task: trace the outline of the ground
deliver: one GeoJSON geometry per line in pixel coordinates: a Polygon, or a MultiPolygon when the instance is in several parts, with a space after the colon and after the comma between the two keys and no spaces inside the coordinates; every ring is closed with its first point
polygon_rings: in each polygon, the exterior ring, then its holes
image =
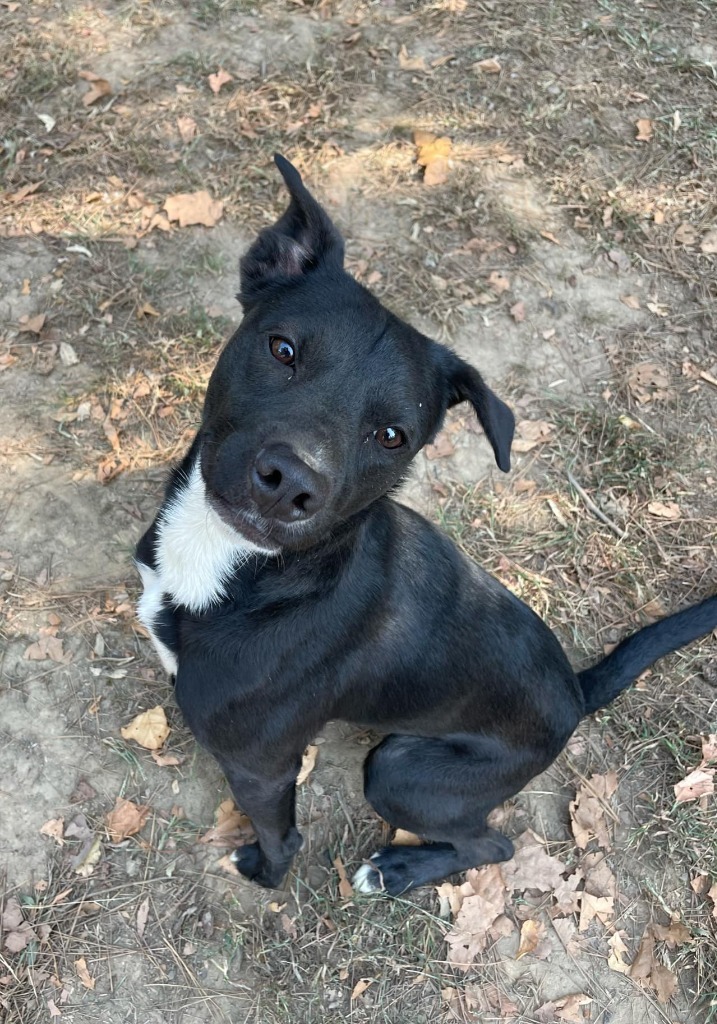
{"type": "Polygon", "coordinates": [[[404,494],[550,622],[578,665],[588,663],[628,630],[714,591],[716,555],[717,271],[717,56],[709,0],[504,2],[368,0],[160,0],[0,3],[0,136],[4,194],[0,208],[0,354],[2,666],[0,767],[3,946],[0,956],[0,1018],[14,1022],[161,1022],[578,1021],[626,1024],[717,1020],[715,811],[713,797],[677,802],[674,786],[700,765],[709,791],[711,750],[700,745],[716,728],[717,645],[713,635],[659,664],[615,705],[584,723],[557,764],[501,812],[505,831],[558,860],[561,882],[487,873],[438,892],[432,887],[398,900],[358,897],[339,887],[338,863],[351,873],[389,832],[362,799],[359,767],[371,738],[339,723],[317,738],[318,758],[298,800],[305,845],[283,892],[261,892],[221,868],[226,848],[200,842],[228,794],[219,770],[186,731],[154,654],[132,611],[138,590],[131,548],[156,509],[168,464],[182,452],[198,420],[204,384],[223,341],[239,319],[236,261],[255,231],[278,214],[284,200],[270,156],[278,149],[295,161],[346,235],[348,268],[396,311],[475,362],[520,420],[514,469],[507,478],[491,469],[487,444],[463,409],[417,465],[404,494]],[[164,706],[172,730],[160,763],[120,731],[138,712],[164,706]],[[209,226],[183,226],[163,208],[168,197],[205,190],[224,206],[209,209],[209,226]],[[119,796],[148,809],[140,830],[119,841],[108,819],[119,796]],[[429,148],[426,172],[417,164],[419,131],[450,140],[429,148]],[[596,817],[584,836],[576,823],[592,798],[596,817]],[[487,902],[499,908],[471,930],[469,917],[487,902]],[[458,967],[461,927],[475,945],[458,967]]]}

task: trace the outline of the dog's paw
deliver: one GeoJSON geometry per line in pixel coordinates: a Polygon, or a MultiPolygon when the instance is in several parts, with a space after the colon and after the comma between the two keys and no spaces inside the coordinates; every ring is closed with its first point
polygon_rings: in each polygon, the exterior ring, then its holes
{"type": "Polygon", "coordinates": [[[273,869],[267,862],[258,842],[253,842],[239,847],[232,852],[230,858],[242,876],[251,881],[263,887],[273,889],[280,887],[286,872],[287,868],[273,869]]]}
{"type": "MultiPolygon", "coordinates": [[[[353,889],[357,892],[363,894],[368,894],[383,891],[383,884],[380,871],[370,862],[366,862],[355,873],[352,880],[353,889]]],[[[370,859],[373,861],[379,856],[376,854],[370,859]]]]}

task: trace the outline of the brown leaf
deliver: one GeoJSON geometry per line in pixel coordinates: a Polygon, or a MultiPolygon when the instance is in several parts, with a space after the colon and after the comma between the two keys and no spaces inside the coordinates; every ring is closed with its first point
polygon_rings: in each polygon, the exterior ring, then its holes
{"type": "MultiPolygon", "coordinates": [[[[33,183],[27,184],[21,188],[16,192],[11,194],[6,197],[8,201],[15,204],[21,202],[27,197],[37,191],[41,186],[42,182],[35,182],[33,183]]],[[[22,294],[29,294],[29,281],[27,284],[27,290],[25,290],[25,283],[23,283],[23,289],[22,294]]]]}
{"type": "Polygon", "coordinates": [[[142,902],[138,908],[136,918],[136,927],[138,936],[142,938],[144,934],[149,914],[149,897],[146,897],[142,902]]]}
{"type": "Polygon", "coordinates": [[[422,845],[422,840],[418,835],[403,829],[397,828],[391,841],[391,845],[396,846],[418,846],[422,845]]]}
{"type": "Polygon", "coordinates": [[[315,765],[318,753],[318,746],[314,745],[309,745],[303,753],[301,767],[296,782],[297,787],[301,785],[307,780],[315,765]]]}
{"type": "Polygon", "coordinates": [[[374,983],[374,979],[362,978],[355,985],[352,991],[350,998],[352,1002],[359,998],[369,987],[370,985],[374,983]]]}
{"type": "Polygon", "coordinates": [[[78,977],[81,983],[86,989],[95,990],[96,980],[90,976],[85,957],[82,957],[74,962],[75,969],[78,977]]]}
{"type": "Polygon", "coordinates": [[[552,894],[556,905],[550,910],[551,918],[561,914],[565,915],[574,913],[579,910],[583,890],[577,892],[577,886],[582,882],[584,877],[582,871],[576,871],[555,887],[552,894]]]}
{"type": "Polygon", "coordinates": [[[154,751],[161,749],[164,745],[170,733],[170,728],[168,724],[165,712],[162,706],[157,706],[139,714],[126,726],[119,729],[124,740],[133,740],[143,748],[154,751]]]}
{"type": "Polygon", "coordinates": [[[713,903],[712,917],[717,919],[717,882],[711,886],[711,887],[707,893],[707,895],[713,903]]]}
{"type": "Polygon", "coordinates": [[[582,859],[581,866],[585,873],[585,890],[595,896],[610,896],[617,897],[617,884],[616,879],[603,853],[588,853],[582,859]]]}
{"type": "Polygon", "coordinates": [[[117,797],[114,808],[106,817],[106,827],[111,840],[115,842],[120,842],[126,838],[139,832],[146,822],[150,809],[147,805],[138,805],[122,797],[117,797]]]}
{"type": "Polygon", "coordinates": [[[497,74],[501,72],[502,66],[496,58],[486,58],[473,64],[473,68],[479,72],[487,74],[497,74]]]}
{"type": "Polygon", "coordinates": [[[713,733],[702,739],[702,766],[717,759],[717,734],[713,733]]]}
{"type": "Polygon", "coordinates": [[[90,89],[82,96],[82,101],[85,106],[90,106],[102,98],[112,94],[112,88],[109,82],[103,78],[90,71],[80,71],[77,76],[90,83],[90,89]]]}
{"type": "Polygon", "coordinates": [[[641,306],[638,296],[632,295],[621,295],[620,300],[623,304],[630,308],[634,310],[639,310],[641,306]]]}
{"type": "Polygon", "coordinates": [[[635,958],[630,968],[629,975],[633,980],[642,982],[647,980],[651,973],[654,963],[654,938],[651,927],[649,923],[645,930],[635,958]]]}
{"type": "Polygon", "coordinates": [[[608,966],[614,971],[628,975],[631,969],[630,965],[624,959],[623,954],[628,953],[628,948],[624,941],[626,933],[620,929],[609,937],[608,941],[611,951],[608,957],[608,966]]]}
{"type": "Polygon", "coordinates": [[[443,430],[435,438],[434,443],[424,446],[424,453],[429,460],[433,460],[441,458],[449,457],[454,454],[455,448],[447,431],[443,430]]]}
{"type": "Polygon", "coordinates": [[[243,843],[252,836],[253,832],[250,820],[245,814],[236,808],[233,799],[229,798],[220,803],[215,813],[215,825],[200,838],[199,843],[206,844],[235,847],[243,843]]]}
{"type": "Polygon", "coordinates": [[[569,956],[576,956],[580,950],[580,946],[577,929],[575,925],[571,920],[564,918],[553,919],[552,924],[560,940],[569,956]]]}
{"type": "Polygon", "coordinates": [[[63,837],[64,831],[64,819],[60,817],[56,819],[51,819],[44,823],[39,830],[41,834],[48,836],[54,839],[60,846],[64,845],[64,841],[63,837]]]}
{"type": "Polygon", "coordinates": [[[497,271],[492,271],[488,278],[488,285],[496,295],[500,295],[511,288],[509,278],[497,271]]]}
{"type": "Polygon", "coordinates": [[[24,653],[24,658],[28,660],[50,660],[57,663],[62,663],[69,660],[65,654],[63,648],[63,640],[57,637],[49,635],[39,636],[39,640],[27,647],[24,653]]]}
{"type": "Polygon", "coordinates": [[[676,990],[678,980],[674,973],[666,966],[657,962],[653,967],[651,974],[650,980],[657,996],[658,1002],[665,1005],[671,998],[676,990]]]}
{"type": "Polygon", "coordinates": [[[524,322],[526,318],[526,312],[525,303],[522,301],[518,301],[511,307],[509,311],[516,323],[524,322]]]}
{"type": "Polygon", "coordinates": [[[591,921],[596,918],[604,925],[608,925],[614,916],[614,897],[596,897],[586,892],[582,893],[581,905],[579,925],[579,931],[583,932],[587,930],[591,921]]]}
{"type": "Polygon", "coordinates": [[[350,899],[353,895],[353,888],[348,878],[341,858],[338,855],[333,861],[333,865],[337,871],[339,878],[339,893],[343,899],[350,899]]]}
{"type": "Polygon", "coordinates": [[[151,303],[147,301],[137,308],[136,313],[137,319],[142,320],[147,317],[159,317],[161,314],[151,303]]]}
{"type": "Polygon", "coordinates": [[[418,149],[417,158],[417,163],[424,168],[423,183],[428,186],[442,184],[448,179],[449,161],[452,149],[452,141],[446,136],[438,137],[432,133],[416,131],[414,135],[414,141],[418,149]]]}
{"type": "Polygon", "coordinates": [[[534,889],[544,893],[553,890],[564,881],[562,876],[567,870],[567,866],[557,858],[550,856],[532,831],[528,830],[515,841],[516,852],[513,858],[502,865],[502,874],[508,891],[523,891],[527,889],[534,889]]]}
{"type": "Polygon", "coordinates": [[[692,934],[686,926],[677,919],[673,919],[668,926],[657,924],[653,924],[653,933],[657,939],[666,943],[669,949],[674,949],[678,946],[693,942],[693,938],[692,934]]]}
{"type": "Polygon", "coordinates": [[[531,919],[527,919],[523,923],[521,927],[519,947],[514,959],[519,959],[528,954],[534,953],[540,942],[546,935],[546,926],[541,922],[537,922],[531,919]]]}
{"type": "Polygon", "coordinates": [[[233,81],[233,76],[223,69],[221,67],[217,72],[209,75],[207,80],[213,93],[217,95],[220,91],[223,85],[227,84],[233,81]]]}
{"type": "Polygon", "coordinates": [[[714,779],[716,768],[698,768],[693,771],[684,779],[674,785],[675,798],[676,804],[696,800],[704,796],[714,795],[715,789],[714,779]]]}
{"type": "Polygon", "coordinates": [[[640,118],[636,120],[635,125],[637,129],[636,141],[650,142],[653,136],[653,123],[651,119],[647,118],[640,118]]]}
{"type": "Polygon", "coordinates": [[[641,405],[654,399],[664,399],[669,397],[670,378],[669,373],[665,368],[654,362],[642,362],[632,367],[627,375],[628,385],[633,395],[641,405]]]}
{"type": "Polygon", "coordinates": [[[656,517],[674,521],[681,518],[681,511],[679,505],[675,502],[652,501],[648,503],[647,509],[650,514],[656,517]]]}
{"type": "Polygon", "coordinates": [[[491,1008],[498,1011],[503,1018],[507,1018],[520,1012],[516,1003],[512,1000],[494,984],[486,983],[479,992],[483,995],[491,1008]]]}
{"type": "Polygon", "coordinates": [[[556,1001],[555,1017],[560,1021],[570,1022],[570,1024],[583,1024],[585,1017],[582,1007],[592,1002],[592,997],[581,993],[569,995],[556,1001]]]}
{"type": "Polygon", "coordinates": [[[399,65],[402,70],[411,71],[419,71],[427,73],[429,72],[424,56],[409,56],[406,46],[402,45],[398,55],[399,65]]]}
{"type": "Polygon", "coordinates": [[[570,805],[571,824],[577,847],[585,850],[591,838],[595,838],[600,846],[607,850],[612,849],[605,819],[605,808],[608,800],[617,789],[617,776],[614,771],[603,775],[594,774],[577,792],[575,800],[570,805]]]}
{"type": "Polygon", "coordinates": [[[465,970],[469,969],[474,959],[486,946],[489,938],[488,931],[497,918],[504,913],[506,895],[505,884],[499,865],[491,865],[487,867],[467,872],[467,882],[460,888],[468,892],[472,891],[472,895],[465,895],[460,909],[453,926],[446,936],[446,941],[449,947],[448,960],[455,966],[465,970]]]}
{"type": "Polygon", "coordinates": [[[226,854],[218,861],[216,866],[221,870],[234,877],[240,877],[241,874],[232,859],[230,854],[226,854]]]}
{"type": "Polygon", "coordinates": [[[40,334],[46,321],[46,315],[43,313],[32,316],[21,316],[18,322],[19,329],[21,333],[25,332],[29,333],[40,334]]]}
{"type": "Polygon", "coordinates": [[[527,452],[550,439],[553,431],[553,424],[542,420],[519,420],[516,425],[517,436],[512,445],[513,450],[519,452],[527,452]]]}
{"type": "Polygon", "coordinates": [[[179,116],[176,120],[176,124],[182,141],[186,144],[190,142],[196,137],[197,131],[197,122],[190,116],[179,116]]]}
{"type": "Polygon", "coordinates": [[[59,1017],[63,1016],[61,1012],[53,999],[48,999],[47,1004],[51,1018],[59,1017]]]}
{"type": "Polygon", "coordinates": [[[214,200],[207,191],[202,190],[192,193],[182,193],[167,197],[163,207],[170,221],[178,221],[180,226],[201,225],[212,227],[222,218],[224,208],[222,200],[214,200]]]}
{"type": "Polygon", "coordinates": [[[156,764],[163,767],[168,766],[177,766],[183,764],[183,759],[175,755],[165,755],[160,753],[156,750],[151,750],[151,755],[156,764]]]}

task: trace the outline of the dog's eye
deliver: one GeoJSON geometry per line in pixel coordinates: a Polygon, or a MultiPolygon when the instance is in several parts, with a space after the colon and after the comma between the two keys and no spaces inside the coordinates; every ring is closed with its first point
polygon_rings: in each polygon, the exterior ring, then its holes
{"type": "Polygon", "coordinates": [[[269,340],[270,351],[274,357],[283,364],[288,365],[293,365],[295,361],[295,350],[293,345],[283,337],[277,336],[272,336],[269,340]]]}
{"type": "Polygon", "coordinates": [[[403,446],[406,442],[405,434],[397,428],[390,426],[377,429],[374,435],[379,444],[388,449],[395,449],[403,446]]]}

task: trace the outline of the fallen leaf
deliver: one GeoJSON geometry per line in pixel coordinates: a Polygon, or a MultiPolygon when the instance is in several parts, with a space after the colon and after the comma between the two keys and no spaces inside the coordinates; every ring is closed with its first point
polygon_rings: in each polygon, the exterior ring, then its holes
{"type": "Polygon", "coordinates": [[[428,132],[416,131],[414,135],[414,142],[418,149],[417,158],[417,163],[424,168],[423,184],[430,186],[441,184],[447,180],[449,168],[449,159],[452,149],[451,139],[445,136],[440,137],[428,132]]]}
{"type": "Polygon", "coordinates": [[[556,1005],[555,1015],[558,1020],[568,1022],[572,1024],[584,1024],[585,1018],[582,1007],[592,1002],[592,997],[582,993],[577,994],[573,994],[557,1000],[556,1005]]]}
{"type": "Polygon", "coordinates": [[[502,871],[498,865],[492,865],[467,872],[467,880],[460,889],[471,895],[464,895],[463,901],[452,928],[445,936],[449,948],[448,961],[462,970],[468,970],[476,956],[485,948],[489,940],[489,930],[498,917],[502,915],[505,907],[506,891],[502,871]]]}
{"type": "Polygon", "coordinates": [[[176,123],[181,139],[185,144],[190,142],[196,137],[197,131],[197,122],[190,116],[181,116],[176,119],[176,123]]]}
{"type": "Polygon", "coordinates": [[[44,635],[39,637],[38,641],[28,646],[24,653],[24,658],[28,660],[50,660],[57,663],[63,663],[68,659],[63,650],[63,641],[58,637],[50,635],[44,635]]]}
{"type": "Polygon", "coordinates": [[[353,895],[353,888],[348,878],[341,858],[337,856],[332,862],[339,876],[339,893],[343,899],[350,899],[353,895]]]}
{"type": "Polygon", "coordinates": [[[545,230],[540,230],[540,236],[548,240],[557,245],[562,245],[558,238],[552,232],[545,230]]]}
{"type": "Polygon", "coordinates": [[[312,771],[315,765],[318,753],[318,746],[309,744],[303,754],[301,767],[295,785],[300,786],[305,782],[312,771]]]}
{"type": "Polygon", "coordinates": [[[572,829],[578,848],[585,849],[593,836],[601,847],[607,850],[612,849],[605,819],[605,809],[607,802],[617,789],[617,776],[615,772],[610,772],[605,775],[593,774],[589,780],[580,787],[576,794],[576,798],[569,806],[572,829]]]}
{"type": "Polygon", "coordinates": [[[503,864],[501,868],[506,887],[510,891],[534,889],[544,893],[552,891],[564,881],[562,876],[567,870],[566,865],[556,857],[550,856],[532,831],[528,830],[515,841],[516,852],[511,860],[503,864]]]}
{"type": "Polygon", "coordinates": [[[162,314],[149,302],[144,302],[136,311],[136,316],[140,321],[146,317],[157,317],[162,314]]]}
{"type": "Polygon", "coordinates": [[[215,73],[209,74],[207,80],[212,91],[216,96],[220,91],[222,86],[231,82],[234,80],[232,75],[225,70],[221,68],[215,73]]]}
{"type": "Polygon", "coordinates": [[[294,941],[296,941],[298,937],[298,931],[294,918],[290,918],[287,913],[282,913],[280,919],[282,929],[287,936],[294,941]]]}
{"type": "Polygon", "coordinates": [[[714,883],[707,893],[707,895],[713,903],[712,917],[717,919],[717,883],[714,883]]]}
{"type": "Polygon", "coordinates": [[[610,896],[617,897],[617,884],[615,876],[610,868],[606,858],[602,853],[588,853],[582,859],[581,866],[585,874],[585,889],[591,894],[597,896],[610,896]]]}
{"type": "Polygon", "coordinates": [[[669,307],[661,303],[654,301],[648,301],[646,304],[647,309],[655,315],[665,318],[665,317],[669,316],[669,307]]]}
{"type": "Polygon", "coordinates": [[[95,990],[96,980],[90,976],[85,957],[82,957],[74,962],[75,969],[78,977],[81,983],[86,989],[95,990]]]}
{"type": "Polygon", "coordinates": [[[650,978],[650,980],[655,991],[659,1003],[666,1004],[672,997],[676,991],[678,979],[671,969],[657,962],[653,967],[650,978]]]}
{"type": "Polygon", "coordinates": [[[47,1004],[51,1018],[59,1017],[63,1016],[61,1012],[53,999],[48,999],[47,1004]]]}
{"type": "Polygon", "coordinates": [[[89,89],[82,98],[82,101],[85,106],[90,106],[102,98],[112,94],[112,88],[109,82],[103,78],[90,71],[80,71],[77,76],[91,84],[89,89]]]}
{"type": "Polygon", "coordinates": [[[647,509],[650,514],[656,517],[671,520],[677,520],[681,518],[681,511],[679,505],[674,502],[653,501],[648,503],[647,509]]]}
{"type": "Polygon", "coordinates": [[[240,877],[240,873],[230,854],[226,854],[218,861],[216,866],[221,870],[235,877],[240,877]]]}
{"type": "Polygon", "coordinates": [[[183,764],[183,759],[175,755],[165,755],[160,753],[156,750],[151,750],[151,755],[153,759],[158,765],[163,767],[168,766],[177,766],[183,764]]]}
{"type": "Polygon", "coordinates": [[[645,981],[649,978],[654,964],[654,938],[651,927],[649,923],[644,932],[638,951],[630,968],[629,975],[632,979],[640,982],[645,981]]]}
{"type": "Polygon", "coordinates": [[[133,740],[146,749],[156,751],[163,747],[170,733],[170,728],[168,724],[165,712],[162,706],[157,706],[139,714],[126,726],[120,729],[122,737],[127,740],[133,740]]]}
{"type": "Polygon", "coordinates": [[[403,829],[397,828],[391,841],[391,845],[396,846],[418,846],[422,845],[422,840],[418,835],[403,829]]]}
{"type": "Polygon", "coordinates": [[[73,862],[75,873],[81,877],[90,877],[94,872],[95,867],[101,858],[103,851],[101,840],[98,836],[92,839],[88,839],[73,862]]]}
{"type": "Polygon", "coordinates": [[[509,312],[517,324],[518,323],[524,322],[526,318],[526,312],[525,303],[522,301],[518,301],[510,308],[509,312]]]}
{"type": "Polygon", "coordinates": [[[514,451],[525,453],[550,439],[553,431],[553,424],[542,420],[519,420],[516,425],[516,432],[518,436],[514,439],[512,447],[514,451]]]}
{"type": "Polygon", "coordinates": [[[674,241],[681,245],[688,246],[694,245],[697,240],[697,231],[695,227],[688,222],[681,222],[676,229],[674,236],[674,241]]]}
{"type": "Polygon", "coordinates": [[[252,837],[253,832],[250,820],[243,812],[236,808],[233,799],[229,798],[220,803],[215,812],[215,825],[200,838],[199,842],[205,844],[235,847],[242,844],[252,837]]]}
{"type": "Polygon", "coordinates": [[[604,926],[608,925],[614,916],[614,897],[596,897],[586,892],[582,893],[579,926],[579,931],[583,932],[587,930],[591,921],[596,917],[604,926]]]}
{"type": "Polygon", "coordinates": [[[73,346],[69,342],[61,341],[59,345],[60,362],[66,367],[70,367],[78,364],[80,361],[73,346]]]}
{"type": "Polygon", "coordinates": [[[37,191],[41,186],[42,182],[35,182],[27,184],[19,189],[18,191],[7,196],[8,201],[15,204],[21,202],[30,195],[37,191]]]}
{"type": "Polygon", "coordinates": [[[700,248],[703,253],[708,254],[712,254],[717,253],[717,228],[712,228],[704,234],[700,243],[700,248]]]}
{"type": "Polygon", "coordinates": [[[114,808],[106,815],[106,825],[109,837],[114,842],[120,842],[126,838],[139,832],[146,822],[150,809],[147,805],[138,805],[122,797],[117,797],[114,808]]]}
{"type": "Polygon", "coordinates": [[[541,922],[537,922],[531,919],[527,919],[523,923],[521,927],[519,948],[515,955],[516,960],[534,952],[541,940],[545,938],[546,932],[546,926],[541,922]]]}
{"type": "Polygon", "coordinates": [[[431,460],[448,457],[454,454],[455,448],[447,431],[443,430],[435,438],[434,443],[426,445],[424,448],[425,457],[431,460]]]}
{"type": "Polygon", "coordinates": [[[491,1009],[498,1010],[504,1019],[518,1013],[519,1009],[516,1003],[511,999],[495,985],[488,983],[483,985],[482,989],[478,990],[485,998],[491,1009]]]}
{"type": "Polygon", "coordinates": [[[632,295],[620,295],[620,301],[625,305],[630,308],[634,310],[639,310],[641,306],[638,296],[632,295]]]}
{"type": "Polygon", "coordinates": [[[497,74],[501,72],[502,66],[496,58],[486,58],[473,64],[473,68],[481,73],[492,74],[497,74]]]}
{"type": "Polygon", "coordinates": [[[423,56],[417,56],[411,57],[408,53],[406,46],[402,45],[399,51],[398,58],[400,69],[407,71],[419,71],[427,73],[429,70],[423,56]]]}
{"type": "Polygon", "coordinates": [[[180,226],[203,225],[211,228],[222,218],[224,207],[222,201],[213,199],[207,191],[202,190],[194,193],[182,193],[167,197],[163,207],[170,221],[178,221],[180,226]]]}
{"type": "Polygon", "coordinates": [[[630,965],[624,959],[623,954],[628,953],[628,948],[624,941],[626,933],[621,930],[616,932],[608,938],[608,944],[611,951],[608,957],[608,966],[614,971],[628,975],[631,969],[630,965]]]}
{"type": "Polygon", "coordinates": [[[702,739],[702,764],[704,765],[712,761],[717,760],[717,734],[713,733],[702,739]]]}
{"type": "Polygon", "coordinates": [[[149,914],[149,897],[147,897],[142,902],[138,908],[136,918],[136,928],[138,936],[142,938],[144,934],[149,914]]]}
{"type": "Polygon", "coordinates": [[[684,779],[674,785],[675,799],[676,803],[689,802],[705,796],[713,795],[715,791],[714,776],[717,769],[711,768],[698,768],[693,771],[684,779]]]}
{"type": "Polygon", "coordinates": [[[488,285],[496,295],[500,295],[511,288],[509,278],[497,271],[490,272],[488,279],[488,285]]]}
{"type": "Polygon", "coordinates": [[[670,376],[668,370],[656,362],[641,362],[630,368],[627,379],[630,390],[637,401],[641,404],[657,399],[664,399],[669,397],[670,376]]]}
{"type": "Polygon", "coordinates": [[[355,985],[351,993],[350,999],[352,1002],[359,998],[369,987],[370,985],[374,983],[374,979],[362,978],[355,985]]]}
{"type": "Polygon", "coordinates": [[[578,891],[577,886],[583,881],[584,877],[581,871],[575,871],[567,880],[563,881],[553,889],[552,895],[556,905],[550,909],[550,913],[553,918],[560,914],[564,915],[576,913],[579,909],[582,896],[582,890],[578,891]]]}
{"type": "Polygon", "coordinates": [[[673,919],[668,926],[657,924],[653,924],[653,933],[658,940],[664,941],[669,948],[674,949],[681,945],[687,944],[692,942],[693,938],[692,934],[686,926],[678,919],[673,919]]]}
{"type": "Polygon", "coordinates": [[[48,836],[54,839],[60,846],[64,845],[64,819],[60,817],[56,819],[51,819],[44,823],[39,830],[41,834],[48,836]]]}
{"type": "Polygon", "coordinates": [[[10,897],[7,901],[0,920],[4,934],[4,948],[11,953],[21,952],[31,941],[38,941],[38,936],[29,923],[25,921],[19,901],[14,897],[10,897]]]}
{"type": "Polygon", "coordinates": [[[653,134],[653,123],[651,119],[645,118],[640,118],[636,120],[635,125],[637,129],[636,140],[638,141],[647,142],[651,141],[653,134]]]}
{"type": "Polygon", "coordinates": [[[19,329],[21,333],[25,332],[29,333],[40,334],[46,321],[46,315],[43,313],[33,316],[21,316],[18,322],[19,329]]]}

